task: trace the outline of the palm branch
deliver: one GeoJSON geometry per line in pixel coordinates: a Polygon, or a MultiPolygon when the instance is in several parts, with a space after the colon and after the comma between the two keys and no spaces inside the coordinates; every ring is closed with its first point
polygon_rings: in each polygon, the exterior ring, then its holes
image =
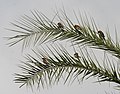
{"type": "MultiPolygon", "coordinates": [[[[15,82],[17,83],[21,83],[21,88],[23,85],[27,85],[32,87],[33,85],[37,84],[38,87],[42,86],[43,88],[48,85],[51,85],[57,83],[62,79],[64,80],[64,83],[70,82],[72,83],[76,79],[82,80],[87,79],[90,77],[96,77],[98,78],[97,82],[105,82],[105,81],[117,83],[119,87],[120,82],[120,78],[119,67],[117,66],[113,63],[108,62],[106,63],[110,66],[104,65],[102,66],[98,59],[94,56],[95,60],[94,61],[88,52],[87,57],[86,56],[82,50],[81,50],[80,54],[81,58],[79,59],[75,57],[72,56],[65,48],[61,46],[56,46],[58,47],[52,47],[52,49],[48,47],[48,50],[45,50],[43,52],[39,51],[33,50],[33,51],[39,58],[39,59],[29,54],[26,57],[27,61],[23,62],[24,64],[20,66],[24,72],[20,73],[16,73],[15,82]],[[47,53],[47,56],[41,53],[49,51],[52,53],[47,53]],[[44,62],[40,59],[44,58],[45,62],[44,62]],[[55,52],[56,54],[53,53],[55,52]]],[[[92,18],[90,18],[90,22],[86,16],[86,20],[85,20],[80,16],[81,21],[79,21],[76,15],[75,15],[79,23],[80,28],[81,27],[79,32],[76,32],[77,29],[74,28],[74,24],[69,18],[66,14],[65,11],[62,11],[62,16],[63,14],[64,20],[57,12],[51,21],[47,16],[37,11],[35,11],[30,13],[32,13],[33,17],[32,17],[25,15],[24,15],[20,21],[16,21],[15,23],[11,23],[18,29],[8,29],[10,30],[17,33],[16,35],[8,38],[10,41],[8,46],[12,46],[22,41],[23,43],[22,47],[23,49],[32,45],[33,47],[36,46],[38,47],[44,43],[48,43],[52,42],[53,43],[56,41],[62,41],[66,40],[68,43],[72,41],[73,45],[89,46],[90,48],[101,49],[104,51],[108,52],[113,55],[119,59],[120,57],[120,46],[118,40],[113,41],[108,31],[105,35],[106,35],[104,39],[99,36],[97,32],[99,30],[97,26],[92,18]],[[58,28],[58,24],[53,20],[57,17],[60,21],[64,21],[64,24],[63,24],[65,28],[63,29],[58,28]]],[[[101,63],[105,64],[105,61],[101,63]]]]}
{"type": "MultiPolygon", "coordinates": [[[[81,44],[85,45],[86,44],[92,47],[99,49],[105,50],[111,53],[115,56],[119,58],[120,58],[120,46],[117,38],[115,42],[114,42],[111,37],[109,33],[107,31],[106,35],[107,35],[105,40],[104,41],[99,37],[97,33],[98,29],[94,21],[91,17],[91,24],[93,25],[90,25],[90,21],[89,23],[88,18],[85,19],[87,19],[86,23],[81,17],[81,22],[82,26],[80,25],[82,28],[81,32],[83,33],[80,36],[74,29],[74,25],[71,20],[67,17],[66,13],[64,13],[64,17],[67,24],[65,24],[66,27],[64,32],[63,32],[57,28],[57,24],[52,21],[43,14],[36,11],[34,11],[33,13],[32,11],[33,17],[33,18],[26,15],[23,16],[21,20],[16,22],[17,23],[12,23],[15,27],[19,27],[17,28],[21,30],[16,30],[10,29],[11,31],[18,32],[18,34],[12,37],[7,38],[12,41],[9,44],[8,42],[9,46],[10,46],[14,45],[21,41],[23,41],[23,48],[25,48],[31,45],[41,44],[49,41],[66,40],[70,40],[74,42],[76,44],[81,44]]],[[[61,20],[60,16],[58,14],[58,18],[61,20]]]]}
{"type": "Polygon", "coordinates": [[[48,46],[48,48],[51,53],[46,53],[49,55],[47,56],[43,56],[45,55],[41,54],[41,50],[33,50],[34,52],[39,58],[34,57],[29,54],[26,57],[27,61],[23,63],[20,67],[23,71],[24,72],[19,74],[17,73],[14,81],[17,83],[21,83],[21,87],[24,85],[31,86],[31,87],[37,84],[37,87],[44,87],[52,85],[57,83],[61,80],[64,81],[64,84],[68,82],[69,84],[74,82],[76,80],[81,81],[85,79],[87,79],[91,77],[95,77],[98,78],[97,82],[103,82],[107,81],[116,83],[119,87],[120,81],[120,77],[119,68],[117,67],[113,64],[109,62],[98,62],[97,58],[95,56],[95,60],[94,62],[92,58],[87,52],[87,58],[86,56],[81,50],[80,59],[73,57],[65,48],[61,47],[53,47],[52,50],[48,46]],[[47,64],[46,64],[40,59],[44,57],[47,58],[47,64]],[[103,66],[99,63],[104,63],[104,66],[103,66]],[[109,68],[108,66],[109,64],[109,68]]]}

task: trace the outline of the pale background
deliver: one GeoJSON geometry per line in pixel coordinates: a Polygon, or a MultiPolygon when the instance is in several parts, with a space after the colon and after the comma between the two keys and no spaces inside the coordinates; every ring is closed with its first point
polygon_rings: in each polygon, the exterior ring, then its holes
{"type": "Polygon", "coordinates": [[[70,17],[71,17],[73,21],[74,19],[72,15],[72,11],[74,10],[79,11],[77,10],[84,12],[84,11],[94,18],[98,24],[100,28],[106,30],[107,26],[109,26],[111,35],[112,34],[114,34],[114,29],[116,25],[118,33],[119,35],[120,27],[120,1],[118,0],[0,0],[0,94],[75,94],[105,94],[105,92],[116,94],[119,94],[120,92],[116,91],[118,90],[113,89],[113,86],[107,83],[99,85],[94,83],[93,84],[91,80],[85,81],[85,83],[82,83],[79,85],[76,83],[71,86],[69,86],[61,84],[54,86],[53,87],[48,89],[42,90],[39,92],[32,92],[31,90],[24,88],[26,87],[21,88],[17,88],[20,86],[17,84],[16,84],[13,82],[14,78],[14,73],[17,72],[18,72],[18,66],[17,65],[21,62],[19,61],[22,57],[21,51],[20,48],[22,48],[18,45],[15,46],[10,48],[6,45],[7,41],[4,37],[11,35],[11,32],[10,32],[4,29],[7,28],[12,28],[12,25],[11,27],[10,22],[12,22],[17,19],[24,14],[30,14],[30,10],[32,10],[36,9],[46,14],[47,15],[52,17],[54,14],[54,13],[56,6],[59,10],[64,5],[65,8],[70,17]]]}

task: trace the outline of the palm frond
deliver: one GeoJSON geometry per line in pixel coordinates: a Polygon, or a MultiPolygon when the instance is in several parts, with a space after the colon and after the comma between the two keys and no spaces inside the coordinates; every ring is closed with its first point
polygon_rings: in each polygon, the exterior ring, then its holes
{"type": "MultiPolygon", "coordinates": [[[[12,23],[16,28],[17,26],[17,30],[12,29],[10,30],[18,33],[18,34],[12,37],[9,37],[10,43],[8,43],[10,47],[16,44],[21,41],[23,41],[23,48],[25,48],[31,45],[31,44],[35,45],[37,44],[41,44],[49,41],[66,40],[66,39],[69,40],[73,41],[74,44],[80,44],[84,45],[86,44],[90,46],[91,47],[99,49],[105,50],[111,53],[115,56],[119,58],[120,58],[120,46],[118,41],[116,38],[116,42],[113,41],[109,33],[106,33],[105,40],[102,39],[98,36],[97,31],[99,30],[92,17],[91,20],[91,25],[90,23],[87,16],[86,17],[86,21],[84,21],[82,17],[80,17],[81,19],[82,20],[77,22],[79,22],[79,25],[81,21],[81,27],[82,29],[79,31],[83,34],[79,35],[76,31],[75,33],[74,25],[65,12],[64,10],[62,13],[63,17],[64,17],[66,22],[64,32],[63,32],[58,28],[56,23],[55,23],[43,14],[37,11],[33,11],[35,12],[31,12],[33,16],[34,17],[30,17],[26,15],[23,16],[21,20],[16,22],[17,23],[12,23]],[[18,30],[19,29],[21,30],[18,30]]],[[[57,14],[56,13],[55,17],[57,16],[61,21],[61,17],[57,14]]],[[[76,17],[77,17],[75,13],[74,13],[76,17]]],[[[76,19],[78,20],[78,18],[76,19]]]]}
{"type": "Polygon", "coordinates": [[[13,32],[17,32],[19,34],[12,37],[7,38],[13,42],[8,43],[10,47],[11,46],[12,46],[16,44],[21,41],[23,41],[23,47],[31,46],[29,45],[31,44],[36,45],[39,41],[39,44],[45,42],[47,40],[48,40],[54,36],[54,33],[58,34],[59,33],[59,29],[57,29],[56,23],[55,25],[52,21],[51,23],[50,21],[45,15],[41,14],[41,17],[36,10],[34,13],[32,11],[31,13],[33,14],[33,18],[26,15],[22,16],[21,20],[20,21],[16,21],[16,23],[10,23],[14,26],[18,28],[14,30],[15,29],[7,29],[13,31],[13,32]]]}
{"type": "MultiPolygon", "coordinates": [[[[70,55],[70,54],[65,48],[58,46],[60,47],[53,47],[51,51],[51,48],[48,48],[51,53],[51,54],[46,53],[48,54],[48,56],[44,56],[41,52],[33,50],[35,53],[39,58],[40,59],[38,59],[28,54],[26,58],[27,60],[24,64],[20,66],[23,70],[23,73],[18,74],[17,73],[14,81],[21,84],[20,88],[21,87],[24,85],[33,86],[37,84],[38,88],[41,87],[43,87],[55,84],[62,80],[63,80],[65,85],[68,81],[68,83],[72,83],[76,79],[82,80],[87,79],[91,77],[96,77],[99,79],[98,82],[103,82],[107,81],[117,83],[119,86],[120,82],[120,74],[118,70],[120,69],[116,67],[109,62],[109,63],[108,63],[110,67],[103,66],[103,67],[98,63],[97,58],[94,62],[92,58],[88,53],[86,58],[82,51],[80,54],[81,58],[79,59],[76,58],[70,55]],[[46,65],[40,58],[42,58],[44,57],[43,56],[48,59],[46,65]],[[54,52],[53,50],[54,48],[54,52]]],[[[104,63],[106,63],[105,61],[104,63]]]]}

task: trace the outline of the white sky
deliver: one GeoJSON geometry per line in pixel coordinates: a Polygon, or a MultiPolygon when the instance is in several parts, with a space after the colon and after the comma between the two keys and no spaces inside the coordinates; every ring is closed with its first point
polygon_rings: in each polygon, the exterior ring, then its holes
{"type": "Polygon", "coordinates": [[[19,87],[18,89],[18,84],[16,84],[13,82],[14,76],[13,74],[18,71],[19,68],[16,66],[21,63],[18,61],[20,60],[22,56],[21,51],[19,46],[17,45],[11,48],[10,48],[6,45],[7,41],[2,37],[8,36],[12,33],[8,31],[3,28],[11,28],[10,22],[12,22],[17,19],[24,14],[30,14],[30,10],[36,9],[48,15],[48,17],[54,15],[54,12],[56,7],[56,5],[58,9],[62,8],[62,4],[63,4],[70,17],[74,20],[73,16],[71,15],[73,10],[73,9],[77,11],[77,10],[84,11],[94,18],[98,24],[101,29],[106,30],[107,26],[108,25],[110,29],[110,33],[113,34],[114,34],[113,29],[114,31],[114,25],[116,25],[118,33],[120,30],[120,0],[0,0],[0,60],[1,64],[0,69],[0,94],[74,94],[72,93],[79,94],[83,94],[81,93],[88,94],[105,94],[105,91],[110,93],[112,92],[116,94],[119,94],[119,92],[114,89],[113,88],[112,86],[108,87],[108,84],[100,84],[102,85],[93,84],[90,80],[86,81],[80,85],[76,84],[71,85],[73,86],[68,86],[60,84],[56,86],[53,86],[53,88],[42,90],[38,93],[34,92],[32,92],[24,87],[20,89],[19,87]]]}

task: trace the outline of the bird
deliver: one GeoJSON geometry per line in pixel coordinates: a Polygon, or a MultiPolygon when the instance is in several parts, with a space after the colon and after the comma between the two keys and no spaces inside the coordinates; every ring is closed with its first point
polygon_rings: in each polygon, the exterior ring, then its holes
{"type": "Polygon", "coordinates": [[[75,59],[76,58],[79,59],[80,57],[77,52],[74,54],[75,59]]]}
{"type": "Polygon", "coordinates": [[[58,28],[64,28],[64,25],[62,23],[58,22],[58,24],[57,22],[58,28]]]}
{"type": "Polygon", "coordinates": [[[57,25],[58,25],[58,29],[64,32],[65,30],[64,29],[64,25],[62,23],[58,22],[57,25]]]}
{"type": "Polygon", "coordinates": [[[78,25],[74,25],[75,30],[79,35],[83,34],[79,31],[83,29],[78,25]]]}
{"type": "Polygon", "coordinates": [[[48,64],[47,58],[43,57],[45,58],[42,58],[44,64],[48,64]]]}
{"type": "Polygon", "coordinates": [[[74,28],[78,30],[82,30],[82,28],[78,25],[74,25],[74,28]]]}
{"type": "Polygon", "coordinates": [[[98,34],[101,39],[105,40],[105,36],[103,32],[100,30],[99,29],[98,34]]]}

